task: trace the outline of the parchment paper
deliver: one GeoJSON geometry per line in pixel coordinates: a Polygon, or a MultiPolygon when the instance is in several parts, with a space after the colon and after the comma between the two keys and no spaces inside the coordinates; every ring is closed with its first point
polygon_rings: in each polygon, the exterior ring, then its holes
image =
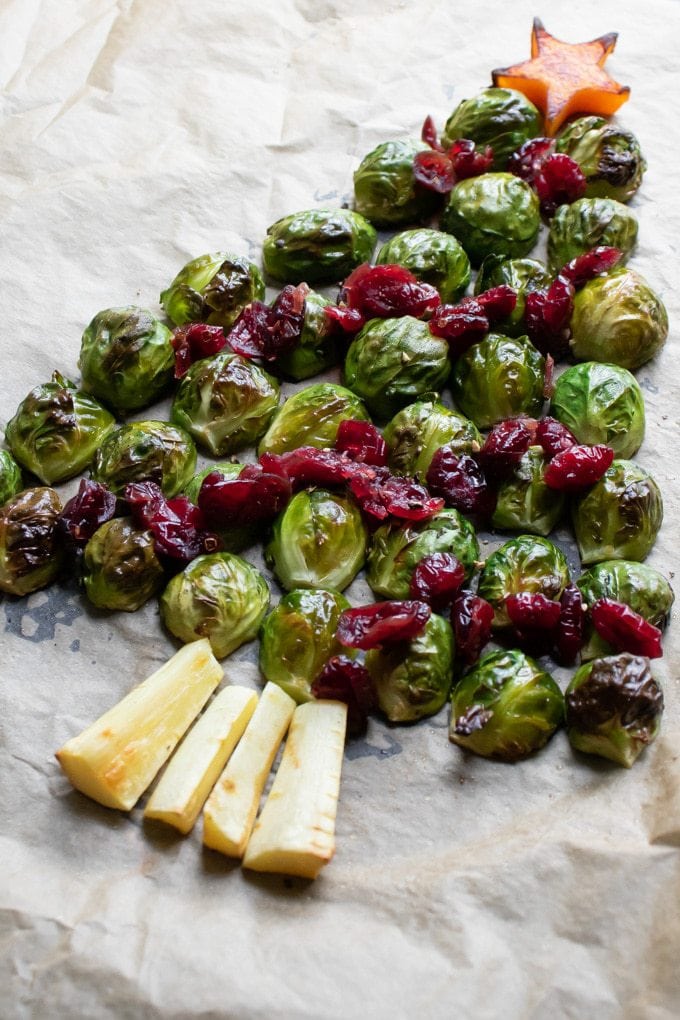
{"type": "MultiPolygon", "coordinates": [[[[631,771],[573,756],[562,732],[534,759],[511,767],[466,756],[447,742],[447,713],[409,728],[372,723],[366,740],[348,747],[337,827],[338,855],[315,883],[247,875],[226,859],[201,849],[200,828],[187,840],[143,824],[140,808],[128,816],[99,807],[71,790],[53,758],[54,751],[167,659],[175,647],[162,630],[154,603],[134,615],[97,613],[67,583],[0,606],[2,705],[0,716],[0,1014],[4,1017],[229,1017],[268,1018],[496,1017],[663,1020],[679,1015],[680,778],[677,620],[665,638],[666,658],[655,666],[668,702],[661,737],[631,771]]],[[[57,370],[74,377],[83,326],[102,308],[134,302],[158,311],[157,296],[188,258],[220,247],[258,256],[267,225],[291,211],[348,199],[354,166],[379,141],[416,135],[428,111],[440,125],[458,101],[488,83],[490,69],[527,58],[532,16],[539,14],[553,34],[577,43],[616,29],[621,39],[607,69],[633,92],[619,119],[640,137],[650,168],[632,207],[640,218],[640,243],[632,262],[668,304],[672,334],[661,356],[638,373],[647,404],[648,432],[638,460],[655,474],[664,494],[667,519],[649,562],[672,577],[678,546],[679,375],[677,360],[678,153],[680,149],[677,109],[680,7],[676,1],[479,4],[471,0],[368,3],[364,0],[117,0],[4,0],[0,4],[1,426],[29,390],[57,370]]],[[[230,678],[257,686],[251,646],[227,662],[230,678]]]]}

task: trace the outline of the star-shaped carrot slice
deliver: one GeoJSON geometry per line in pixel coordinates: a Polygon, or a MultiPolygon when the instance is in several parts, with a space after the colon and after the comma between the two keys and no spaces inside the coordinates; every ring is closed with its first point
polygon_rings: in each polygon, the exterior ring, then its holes
{"type": "Polygon", "coordinates": [[[629,97],[630,89],[617,83],[602,67],[615,46],[618,33],[609,33],[589,42],[576,44],[562,42],[548,33],[537,17],[533,24],[531,44],[531,59],[507,68],[493,70],[492,77],[494,86],[511,88],[521,92],[536,105],[545,117],[545,130],[547,135],[554,135],[567,119],[577,114],[595,114],[610,117],[629,97]]]}

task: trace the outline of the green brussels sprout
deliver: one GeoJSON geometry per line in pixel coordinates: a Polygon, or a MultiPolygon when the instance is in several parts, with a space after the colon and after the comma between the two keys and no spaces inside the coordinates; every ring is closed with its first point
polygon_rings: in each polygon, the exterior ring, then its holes
{"type": "Polygon", "coordinates": [[[190,436],[183,429],[164,421],[149,420],[132,422],[122,426],[110,434],[97,450],[91,473],[92,479],[105,485],[117,495],[122,496],[128,483],[146,481],[153,481],[159,485],[167,497],[173,497],[183,490],[193,475],[196,464],[196,449],[190,436]]]}
{"type": "Polygon", "coordinates": [[[115,427],[115,419],[97,400],[76,388],[75,384],[54,371],[51,382],[36,387],[27,395],[6,427],[5,435],[8,446],[17,462],[48,485],[71,478],[89,466],[98,448],[115,427]]]}
{"type": "Polygon", "coordinates": [[[367,581],[374,592],[387,598],[398,599],[408,599],[411,579],[417,565],[423,557],[436,552],[452,553],[463,564],[468,580],[474,571],[479,555],[479,547],[474,526],[455,509],[446,508],[424,522],[392,523],[383,525],[376,530],[371,539],[367,562],[367,581]]]}
{"type": "Polygon", "coordinates": [[[565,697],[567,734],[570,742],[576,750],[606,758],[629,769],[647,745],[653,741],[659,732],[664,705],[661,688],[651,673],[649,662],[646,658],[625,653],[596,660],[581,666],[576,672],[566,691],[565,697]]]}
{"type": "MultiPolygon", "coordinates": [[[[261,536],[261,526],[257,524],[244,524],[238,527],[234,526],[215,530],[221,541],[223,549],[230,552],[238,552],[257,542],[261,536]]],[[[208,466],[195,474],[184,489],[184,495],[197,506],[199,494],[203,481],[207,475],[216,472],[222,475],[225,479],[230,480],[237,478],[244,466],[242,463],[222,462],[208,466]]]]}
{"type": "Polygon", "coordinates": [[[369,320],[353,340],[346,357],[344,371],[345,384],[365,402],[370,412],[382,420],[389,419],[404,406],[430,393],[439,391],[448,378],[450,367],[447,342],[431,333],[426,323],[411,316],[404,316],[399,318],[369,320]]]}
{"type": "Polygon", "coordinates": [[[258,451],[261,456],[264,452],[280,454],[305,446],[320,448],[333,447],[341,420],[349,419],[370,421],[369,415],[360,399],[348,389],[333,383],[317,383],[301,389],[288,398],[279,409],[259,445],[258,451]]]}
{"type": "Polygon", "coordinates": [[[643,395],[635,377],[623,367],[599,362],[585,362],[568,368],[556,381],[550,409],[550,413],[570,429],[580,443],[592,445],[601,444],[609,445],[618,457],[629,458],[638,450],[644,437],[645,425],[645,408],[643,395]]]}
{"type": "Polygon", "coordinates": [[[4,450],[0,450],[0,506],[16,495],[22,490],[23,484],[21,470],[16,462],[9,452],[4,450]]]}
{"type": "Polygon", "coordinates": [[[543,477],[548,460],[541,446],[531,446],[522,457],[511,477],[501,483],[498,489],[496,505],[492,518],[492,526],[497,529],[519,531],[545,536],[549,535],[562,516],[565,508],[566,498],[564,494],[551,488],[544,482],[543,477]]]}
{"type": "Polygon", "coordinates": [[[505,419],[525,415],[536,417],[540,415],[544,403],[545,359],[525,336],[512,338],[499,334],[492,333],[479,343],[473,345],[456,360],[452,377],[452,390],[454,399],[461,410],[479,428],[485,428],[505,419]]]}
{"type": "Polygon", "coordinates": [[[419,281],[432,285],[439,291],[443,303],[455,303],[464,293],[470,281],[471,269],[468,257],[460,243],[451,235],[431,228],[417,228],[396,234],[378,249],[377,264],[397,264],[411,271],[419,281]]]}
{"type": "Polygon", "coordinates": [[[223,456],[254,444],[266,430],[278,405],[280,384],[270,375],[252,362],[232,352],[223,351],[213,357],[197,360],[190,368],[179,384],[172,406],[171,419],[187,431],[199,446],[215,456],[223,456]]]}
{"type": "Polygon", "coordinates": [[[571,326],[572,335],[571,346],[572,354],[577,361],[591,360],[613,363],[633,371],[651,359],[664,345],[668,332],[668,316],[662,301],[639,274],[622,267],[604,276],[597,277],[587,282],[575,295],[571,326]]]}
{"type": "Polygon", "coordinates": [[[494,609],[493,626],[497,628],[509,627],[510,623],[505,606],[506,596],[523,592],[539,593],[552,600],[559,600],[564,589],[570,582],[569,568],[564,553],[547,538],[530,535],[522,535],[509,540],[491,554],[486,561],[479,579],[478,594],[490,602],[494,609]]]}
{"type": "Polygon", "coordinates": [[[367,532],[358,507],[346,497],[317,489],[297,493],[274,523],[271,539],[265,550],[265,558],[284,589],[291,591],[296,588],[317,588],[341,591],[352,581],[364,563],[366,552],[367,532]]]}
{"type": "Polygon", "coordinates": [[[463,678],[453,692],[449,738],[464,748],[481,756],[508,762],[520,760],[544,746],[564,719],[564,700],[560,689],[549,673],[541,669],[537,662],[519,650],[488,652],[463,678]]]}
{"type": "Polygon", "coordinates": [[[49,487],[37,487],[24,490],[6,502],[0,509],[0,591],[13,595],[22,596],[47,586],[57,577],[63,564],[63,548],[57,526],[57,520],[63,508],[56,492],[49,487]]]}
{"type": "Polygon", "coordinates": [[[380,227],[393,227],[423,220],[432,215],[438,204],[438,197],[434,192],[416,187],[413,164],[414,156],[421,151],[429,151],[429,147],[421,141],[402,141],[383,142],[365,156],[354,175],[355,209],[374,225],[380,227]]]}
{"type": "Polygon", "coordinates": [[[391,470],[398,475],[412,476],[424,480],[435,453],[444,445],[450,446],[458,453],[470,453],[481,447],[483,440],[476,426],[467,418],[436,401],[420,401],[409,405],[397,413],[386,426],[383,433],[384,439],[389,449],[389,462],[391,470]]]}
{"type": "Polygon", "coordinates": [[[553,276],[540,261],[529,258],[508,259],[502,256],[492,254],[485,258],[479,270],[474,289],[476,295],[494,287],[505,285],[512,287],[516,291],[517,299],[515,308],[508,317],[497,322],[498,329],[508,336],[518,336],[523,334],[525,329],[524,314],[527,294],[549,287],[553,281],[553,276]]]}
{"type": "Polygon", "coordinates": [[[330,284],[342,280],[361,263],[370,261],[377,239],[375,228],[358,212],[341,209],[317,209],[299,212],[280,219],[269,227],[263,247],[263,261],[266,273],[273,279],[286,283],[330,284]]]}
{"type": "Polygon", "coordinates": [[[454,645],[453,633],[450,624],[439,615],[432,614],[421,633],[409,641],[397,642],[367,651],[365,665],[374,683],[380,709],[391,722],[406,723],[436,714],[446,702],[452,684],[454,645]]]}
{"type": "Polygon", "coordinates": [[[616,247],[622,251],[624,259],[631,254],[637,240],[638,228],[637,218],[623,205],[611,198],[581,198],[572,203],[559,206],[550,224],[547,251],[549,268],[555,273],[571,260],[595,247],[602,245],[616,247]]]}
{"type": "Polygon", "coordinates": [[[161,293],[160,301],[167,315],[177,327],[197,320],[229,329],[234,324],[244,307],[253,301],[264,299],[265,287],[259,268],[246,258],[226,252],[218,252],[197,257],[186,264],[176,276],[168,288],[161,293]]]}
{"type": "Polygon", "coordinates": [[[134,305],[103,310],[92,319],[83,334],[79,360],[83,388],[119,413],[133,411],[147,406],[162,396],[171,384],[174,376],[174,354],[171,331],[149,312],[134,305]]]}
{"type": "Polygon", "coordinates": [[[557,141],[556,151],[567,155],[578,163],[586,179],[585,197],[602,197],[611,198],[623,203],[629,201],[640,187],[647,165],[636,137],[630,132],[624,130],[601,117],[587,116],[572,121],[560,134],[557,141]]]}
{"type": "Polygon", "coordinates": [[[572,506],[572,520],[582,563],[589,564],[611,559],[644,560],[653,546],[663,519],[663,503],[658,485],[648,473],[634,462],[626,460],[615,460],[603,476],[584,494],[575,499],[572,506]]]}
{"type": "Polygon", "coordinates": [[[316,292],[310,291],[305,298],[303,325],[300,337],[294,349],[279,356],[276,363],[277,371],[286,377],[298,381],[314,376],[337,364],[341,359],[341,345],[336,332],[324,313],[324,309],[331,304],[329,300],[316,292]]]}
{"type": "Polygon", "coordinates": [[[488,173],[461,180],[452,190],[441,218],[441,229],[453,234],[460,242],[475,267],[491,254],[503,255],[509,258],[525,256],[532,249],[538,236],[540,225],[539,201],[534,191],[526,182],[509,173],[488,173]]]}
{"type": "Polygon", "coordinates": [[[269,590],[263,577],[253,566],[234,554],[225,551],[199,556],[169,582],[160,599],[160,610],[164,624],[171,633],[185,643],[207,637],[217,658],[224,658],[244,643],[255,638],[269,605],[269,590]]]}
{"type": "Polygon", "coordinates": [[[285,596],[262,624],[259,662],[261,671],[266,679],[277,684],[299,704],[313,699],[311,686],[330,657],[340,654],[347,654],[349,650],[340,644],[336,637],[336,630],[340,613],[349,607],[349,602],[340,593],[323,590],[303,590],[294,590],[285,596]]]}
{"type": "Polygon", "coordinates": [[[522,93],[511,89],[489,87],[482,90],[474,97],[462,101],[447,120],[442,137],[444,147],[450,147],[456,139],[472,139],[478,147],[492,145],[494,156],[494,169],[504,169],[510,155],[526,141],[541,134],[542,123],[539,111],[522,93]]]}
{"type": "Polygon", "coordinates": [[[100,526],[85,546],[83,562],[83,577],[86,594],[91,603],[101,609],[130,612],[136,611],[162,588],[164,580],[163,566],[157,557],[152,533],[136,526],[131,518],[114,518],[100,526]]]}

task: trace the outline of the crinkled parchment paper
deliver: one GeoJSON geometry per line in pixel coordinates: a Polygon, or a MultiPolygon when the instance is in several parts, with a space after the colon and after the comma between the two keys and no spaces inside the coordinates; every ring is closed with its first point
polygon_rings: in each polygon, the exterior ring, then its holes
{"type": "MultiPolygon", "coordinates": [[[[447,742],[445,713],[408,729],[372,723],[366,741],[349,746],[343,777],[335,859],[315,884],[246,874],[228,860],[201,849],[199,830],[186,840],[96,805],[71,790],[55,763],[53,752],[154,669],[174,651],[151,604],[135,615],[96,613],[68,584],[0,604],[2,703],[0,711],[0,1014],[4,1017],[235,1017],[262,1018],[496,1017],[666,1020],[680,1013],[680,857],[678,622],[672,624],[657,672],[664,682],[667,708],[661,737],[630,772],[573,756],[562,732],[534,759],[510,767],[466,756],[447,742]]],[[[633,207],[640,220],[640,243],[632,264],[660,291],[670,310],[672,335],[661,357],[638,372],[648,407],[648,434],[638,459],[656,475],[664,493],[667,519],[649,562],[671,576],[677,559],[680,374],[677,361],[679,204],[677,87],[680,4],[671,0],[485,4],[464,0],[279,0],[2,0],[0,4],[1,426],[28,390],[57,370],[74,376],[82,328],[100,308],[135,302],[158,311],[157,295],[188,257],[228,247],[257,257],[265,229],[279,215],[348,198],[356,162],[380,141],[416,134],[428,111],[441,123],[458,101],[489,82],[490,69],[526,58],[534,13],[559,37],[578,42],[618,29],[619,45],[607,68],[633,92],[619,119],[640,136],[650,169],[633,207]]],[[[232,678],[256,685],[252,648],[243,648],[227,665],[232,678]]]]}

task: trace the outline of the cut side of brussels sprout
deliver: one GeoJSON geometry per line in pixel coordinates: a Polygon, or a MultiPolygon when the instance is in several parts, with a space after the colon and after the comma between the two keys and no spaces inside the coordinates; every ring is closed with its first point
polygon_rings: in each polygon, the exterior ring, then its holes
{"type": "Polygon", "coordinates": [[[549,412],[565,425],[581,443],[591,445],[604,444],[612,448],[618,457],[629,458],[636,453],[644,439],[645,421],[645,406],[641,389],[634,376],[622,367],[599,362],[587,362],[567,368],[556,381],[549,412]]]}
{"type": "Polygon", "coordinates": [[[414,176],[413,161],[416,153],[429,149],[422,141],[388,141],[380,144],[365,157],[354,174],[355,209],[374,225],[380,227],[398,226],[427,219],[436,210],[437,196],[424,189],[417,189],[414,176]]]}
{"type": "Polygon", "coordinates": [[[159,485],[167,497],[173,497],[183,490],[193,475],[196,464],[196,449],[191,438],[183,429],[164,421],[148,420],[126,424],[112,432],[97,449],[91,473],[93,480],[104,485],[117,495],[122,496],[128,483],[152,481],[159,485]]]}
{"type": "Polygon", "coordinates": [[[547,538],[530,535],[522,535],[510,540],[493,552],[485,562],[479,581],[478,594],[489,602],[494,608],[494,627],[499,628],[509,627],[510,622],[505,605],[506,596],[525,592],[540,594],[551,600],[558,600],[570,581],[569,568],[563,552],[547,538]]]}
{"type": "Polygon", "coordinates": [[[478,266],[489,254],[503,255],[508,258],[519,258],[528,254],[536,242],[540,226],[539,201],[535,193],[526,182],[509,173],[488,173],[462,180],[453,188],[441,219],[441,228],[457,238],[465,250],[474,266],[478,266]]]}
{"type": "Polygon", "coordinates": [[[228,252],[217,252],[198,257],[187,263],[180,271],[167,289],[162,292],[160,301],[167,315],[176,326],[198,321],[229,328],[233,325],[244,307],[253,301],[264,299],[265,286],[260,272],[256,265],[245,258],[228,252]]]}
{"type": "Polygon", "coordinates": [[[282,454],[303,447],[327,448],[334,445],[341,420],[352,419],[369,422],[369,415],[363,403],[351,390],[333,383],[317,383],[299,390],[282,404],[260,442],[258,450],[260,456],[264,453],[282,454]]]}
{"type": "Polygon", "coordinates": [[[469,259],[462,246],[454,236],[429,228],[418,228],[397,233],[379,249],[376,262],[383,265],[397,264],[411,271],[418,280],[436,287],[443,303],[455,303],[464,293],[470,281],[471,271],[469,259]]]}
{"type": "Polygon", "coordinates": [[[457,139],[471,139],[479,147],[490,144],[494,153],[494,169],[500,170],[505,168],[509,156],[526,141],[541,134],[541,117],[537,108],[521,93],[512,89],[490,87],[480,91],[476,96],[462,101],[453,112],[446,123],[442,138],[443,146],[450,147],[457,139]]]}
{"type": "Polygon", "coordinates": [[[58,494],[52,488],[38,487],[24,490],[6,502],[0,509],[0,591],[13,595],[23,596],[47,586],[58,576],[63,563],[64,551],[57,523],[62,507],[58,494]]]}
{"type": "Polygon", "coordinates": [[[471,453],[482,445],[482,437],[473,422],[436,401],[419,401],[400,410],[385,427],[383,435],[389,449],[389,466],[395,474],[424,480],[433,458],[438,449],[445,445],[451,447],[455,453],[471,453]]]}
{"type": "Polygon", "coordinates": [[[452,377],[452,391],[457,404],[464,414],[473,421],[478,428],[486,428],[506,419],[526,415],[532,417],[540,416],[544,401],[545,360],[525,335],[515,339],[491,332],[483,341],[472,346],[456,360],[452,377]]]}
{"type": "Polygon", "coordinates": [[[113,518],[99,527],[85,547],[83,562],[83,579],[86,595],[91,603],[101,609],[117,611],[134,612],[162,589],[165,577],[163,567],[156,554],[154,540],[150,531],[137,527],[131,518],[113,518]]]}
{"type": "Polygon", "coordinates": [[[371,260],[377,237],[375,229],[360,213],[345,209],[317,209],[296,213],[282,218],[269,227],[263,247],[263,262],[266,273],[275,280],[295,284],[303,282],[311,284],[333,283],[341,280],[360,264],[371,260]]]}

